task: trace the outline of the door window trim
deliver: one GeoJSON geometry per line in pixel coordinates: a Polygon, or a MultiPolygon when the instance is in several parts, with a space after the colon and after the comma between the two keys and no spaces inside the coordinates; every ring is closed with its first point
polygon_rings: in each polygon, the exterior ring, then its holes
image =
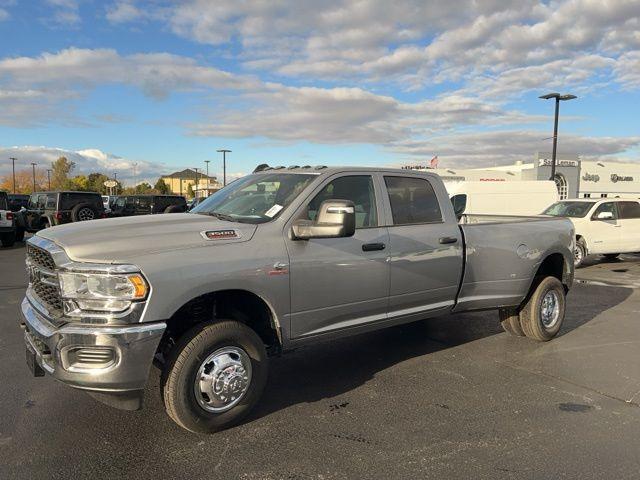
{"type": "Polygon", "coordinates": [[[383,192],[379,183],[379,178],[377,172],[357,171],[349,171],[345,172],[338,172],[328,177],[321,182],[300,202],[299,206],[295,208],[292,215],[286,221],[283,230],[288,236],[293,222],[298,219],[304,214],[309,203],[331,182],[339,178],[347,176],[370,176],[374,190],[376,214],[378,221],[378,225],[358,228],[356,230],[363,230],[379,228],[386,228],[383,220],[380,201],[381,196],[383,192]]]}
{"type": "Polygon", "coordinates": [[[383,172],[380,179],[382,187],[384,188],[384,202],[387,207],[388,215],[387,221],[385,226],[388,228],[395,227],[400,227],[420,225],[437,225],[446,223],[443,211],[437,194],[431,179],[425,176],[417,175],[408,175],[392,173],[385,173],[383,172]],[[393,224],[393,214],[390,201],[388,188],[387,190],[385,179],[387,177],[410,178],[427,181],[431,187],[438,203],[440,214],[440,221],[420,222],[413,223],[393,224]]]}

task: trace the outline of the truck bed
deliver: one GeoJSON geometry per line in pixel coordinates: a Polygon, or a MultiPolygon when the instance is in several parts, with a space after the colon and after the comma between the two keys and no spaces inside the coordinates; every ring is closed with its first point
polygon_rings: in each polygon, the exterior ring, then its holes
{"type": "MultiPolygon", "coordinates": [[[[568,248],[573,252],[574,232],[570,219],[542,216],[464,215],[459,221],[464,243],[465,266],[459,293],[454,311],[462,311],[502,307],[516,306],[520,304],[528,292],[534,277],[543,259],[555,253],[558,261],[566,262],[561,252],[568,248]],[[534,230],[531,225],[534,221],[537,225],[534,230]]],[[[565,279],[565,283],[570,286],[572,279],[565,279]]],[[[565,272],[572,272],[573,268],[565,268],[565,272]]]]}

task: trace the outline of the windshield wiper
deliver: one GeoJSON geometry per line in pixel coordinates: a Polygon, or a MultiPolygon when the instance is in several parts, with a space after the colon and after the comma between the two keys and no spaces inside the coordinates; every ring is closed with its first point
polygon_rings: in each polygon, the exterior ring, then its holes
{"type": "Polygon", "coordinates": [[[218,212],[201,212],[211,216],[213,216],[219,219],[232,222],[237,221],[231,215],[218,212]]]}

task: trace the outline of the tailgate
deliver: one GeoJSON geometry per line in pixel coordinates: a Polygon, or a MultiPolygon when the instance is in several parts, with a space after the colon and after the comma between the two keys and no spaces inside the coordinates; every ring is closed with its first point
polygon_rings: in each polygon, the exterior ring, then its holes
{"type": "Polygon", "coordinates": [[[0,227],[9,227],[13,226],[13,213],[8,211],[0,210],[0,227]]]}

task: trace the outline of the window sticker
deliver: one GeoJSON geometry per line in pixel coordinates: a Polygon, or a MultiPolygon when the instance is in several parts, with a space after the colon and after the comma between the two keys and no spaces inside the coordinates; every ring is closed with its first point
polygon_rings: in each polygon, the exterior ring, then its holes
{"type": "Polygon", "coordinates": [[[266,211],[264,215],[270,218],[274,217],[277,213],[283,209],[283,206],[282,206],[278,204],[274,204],[268,211],[266,211]]]}

